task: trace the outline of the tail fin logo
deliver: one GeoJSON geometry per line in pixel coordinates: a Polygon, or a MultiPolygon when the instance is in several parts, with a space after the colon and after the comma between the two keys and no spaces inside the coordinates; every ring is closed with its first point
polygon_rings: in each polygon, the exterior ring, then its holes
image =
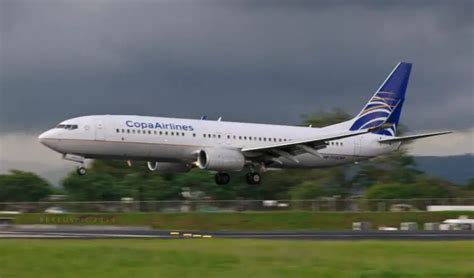
{"type": "Polygon", "coordinates": [[[405,96],[406,89],[411,69],[411,64],[407,63],[399,63],[385,81],[382,85],[372,97],[355,119],[350,129],[354,131],[357,130],[366,129],[380,126],[381,125],[388,126],[390,127],[375,131],[375,133],[393,136],[395,136],[398,123],[400,116],[401,110],[405,96]]]}

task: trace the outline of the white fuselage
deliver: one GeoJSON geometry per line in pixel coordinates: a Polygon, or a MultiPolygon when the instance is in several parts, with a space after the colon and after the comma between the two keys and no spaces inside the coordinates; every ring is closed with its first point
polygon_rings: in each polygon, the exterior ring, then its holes
{"type": "MultiPolygon", "coordinates": [[[[307,139],[338,131],[344,128],[339,124],[318,128],[217,121],[158,117],[115,115],[100,115],[74,118],[62,122],[56,127],[51,129],[40,135],[39,140],[51,149],[63,154],[77,155],[86,158],[138,160],[161,162],[195,163],[197,154],[201,149],[218,148],[240,150],[244,148],[264,146],[307,139]]],[[[396,150],[400,144],[381,144],[377,141],[386,136],[369,133],[328,142],[327,146],[319,151],[321,157],[308,153],[296,154],[298,162],[282,157],[280,163],[273,163],[267,166],[271,168],[313,168],[334,166],[369,159],[396,150]]]]}

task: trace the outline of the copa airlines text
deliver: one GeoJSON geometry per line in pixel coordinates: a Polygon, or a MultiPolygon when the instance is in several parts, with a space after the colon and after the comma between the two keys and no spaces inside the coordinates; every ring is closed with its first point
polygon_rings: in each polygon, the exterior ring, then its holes
{"type": "Polygon", "coordinates": [[[401,113],[412,65],[404,62],[398,64],[356,117],[350,120],[321,128],[233,122],[157,117],[119,115],[102,115],[84,116],[66,120],[39,136],[40,143],[62,154],[63,158],[81,163],[77,171],[81,176],[87,172],[84,166],[85,159],[104,159],[139,160],[148,161],[148,167],[151,171],[178,172],[186,172],[194,167],[215,172],[215,179],[217,184],[227,184],[230,180],[229,172],[247,170],[247,183],[256,184],[261,182],[261,172],[271,168],[301,168],[306,169],[327,167],[362,161],[395,151],[405,141],[449,133],[443,132],[397,137],[397,128],[401,113]]]}

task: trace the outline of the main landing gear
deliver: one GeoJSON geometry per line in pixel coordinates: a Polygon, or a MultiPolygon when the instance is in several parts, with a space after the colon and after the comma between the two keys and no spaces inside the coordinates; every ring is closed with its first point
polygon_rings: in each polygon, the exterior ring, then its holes
{"type": "MultiPolygon", "coordinates": [[[[246,174],[246,179],[247,183],[253,185],[260,184],[262,179],[260,174],[255,172],[251,172],[246,174]]],[[[221,185],[225,185],[229,183],[230,182],[230,178],[229,174],[220,172],[215,174],[215,180],[216,184],[221,185]]]]}
{"type": "Polygon", "coordinates": [[[253,185],[260,184],[262,179],[260,174],[255,172],[250,172],[246,174],[246,179],[247,183],[253,185]]]}
{"type": "Polygon", "coordinates": [[[215,176],[215,180],[216,184],[220,185],[224,185],[229,183],[230,181],[230,175],[226,173],[216,173],[215,176]]]}

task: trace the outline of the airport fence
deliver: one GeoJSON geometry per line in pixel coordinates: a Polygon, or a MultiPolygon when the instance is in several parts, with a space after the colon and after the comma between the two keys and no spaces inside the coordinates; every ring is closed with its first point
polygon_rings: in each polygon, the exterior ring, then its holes
{"type": "Polygon", "coordinates": [[[166,201],[132,201],[128,200],[120,201],[101,201],[79,202],[50,201],[44,202],[0,202],[0,213],[5,212],[40,213],[40,212],[59,213],[79,213],[108,212],[112,213],[141,212],[230,212],[253,211],[289,211],[294,210],[301,211],[324,212],[378,212],[423,211],[430,210],[430,206],[474,206],[474,198],[450,198],[428,199],[359,199],[321,198],[323,199],[305,200],[188,200],[166,201]]]}

